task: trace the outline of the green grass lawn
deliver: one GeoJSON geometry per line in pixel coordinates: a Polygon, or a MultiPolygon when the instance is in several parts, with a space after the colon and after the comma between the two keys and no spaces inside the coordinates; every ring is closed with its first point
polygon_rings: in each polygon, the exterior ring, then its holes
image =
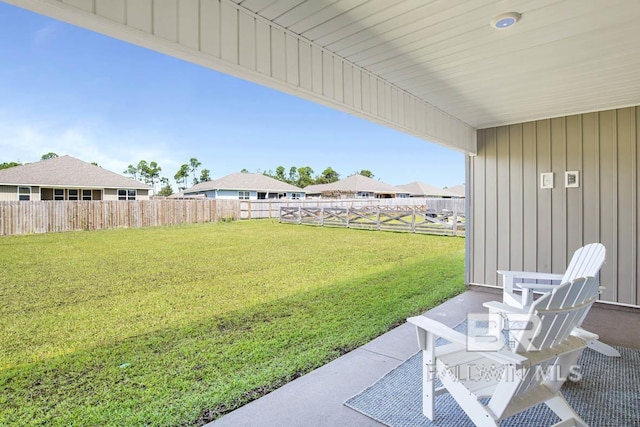
{"type": "Polygon", "coordinates": [[[0,425],[194,425],[210,421],[363,344],[410,317],[463,291],[464,239],[457,238],[290,225],[264,220],[196,225],[21,236],[0,238],[0,425]]]}

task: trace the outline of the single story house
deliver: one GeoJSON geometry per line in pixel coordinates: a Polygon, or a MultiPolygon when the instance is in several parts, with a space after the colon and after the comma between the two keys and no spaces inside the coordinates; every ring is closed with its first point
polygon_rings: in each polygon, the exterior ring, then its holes
{"type": "Polygon", "coordinates": [[[200,195],[204,195],[209,198],[218,199],[261,200],[272,199],[304,199],[306,191],[290,184],[283,182],[262,174],[256,173],[242,173],[240,172],[231,174],[215,180],[200,183],[183,191],[181,195],[185,197],[200,195]]]}
{"type": "Polygon", "coordinates": [[[397,187],[401,188],[411,193],[411,197],[432,197],[447,198],[458,197],[457,195],[445,189],[439,188],[429,184],[419,181],[415,181],[408,184],[398,185],[397,187]]]}
{"type": "Polygon", "coordinates": [[[305,187],[306,192],[308,197],[321,198],[389,198],[410,197],[411,193],[407,190],[384,183],[358,174],[354,174],[346,178],[333,183],[325,184],[312,185],[305,187]]]}
{"type": "Polygon", "coordinates": [[[151,186],[70,156],[65,155],[49,159],[0,170],[0,201],[7,201],[86,200],[148,200],[151,186]]]}

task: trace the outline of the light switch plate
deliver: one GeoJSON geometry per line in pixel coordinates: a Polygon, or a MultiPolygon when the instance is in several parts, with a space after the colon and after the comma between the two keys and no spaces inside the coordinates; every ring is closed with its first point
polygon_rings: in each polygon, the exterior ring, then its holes
{"type": "Polygon", "coordinates": [[[543,189],[552,189],[554,186],[554,173],[552,172],[548,172],[546,173],[541,173],[540,176],[540,188],[543,189]]]}
{"type": "Polygon", "coordinates": [[[565,187],[568,188],[574,188],[579,187],[579,171],[566,171],[565,174],[565,187]]]}

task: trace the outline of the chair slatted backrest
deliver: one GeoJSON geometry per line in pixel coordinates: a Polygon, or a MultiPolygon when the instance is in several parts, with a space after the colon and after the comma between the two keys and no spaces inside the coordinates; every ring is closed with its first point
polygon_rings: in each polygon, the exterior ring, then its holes
{"type": "Polygon", "coordinates": [[[549,348],[558,345],[567,338],[598,297],[598,283],[595,277],[582,277],[559,286],[551,292],[546,294],[534,302],[531,308],[540,320],[539,332],[531,342],[527,351],[536,349],[540,350],[549,348]]]}
{"type": "Polygon", "coordinates": [[[598,273],[605,261],[606,251],[604,246],[600,243],[592,243],[582,247],[575,251],[562,279],[561,283],[569,282],[579,277],[588,277],[590,276],[597,277],[598,273]]]}
{"type": "MultiPolygon", "coordinates": [[[[572,281],[564,283],[535,301],[530,308],[529,315],[539,318],[528,324],[536,328],[535,332],[527,331],[516,331],[511,335],[516,343],[514,351],[520,353],[537,350],[542,351],[561,345],[569,337],[571,332],[597,299],[598,293],[598,281],[593,277],[580,277],[572,281]]],[[[488,405],[494,413],[500,416],[510,410],[509,405],[518,398],[526,398],[527,394],[534,393],[547,379],[539,372],[547,372],[561,361],[558,356],[551,356],[545,360],[540,361],[539,365],[530,367],[518,381],[504,381],[499,385],[500,393],[495,393],[488,405]]],[[[554,384],[558,389],[561,384],[554,384]]]]}

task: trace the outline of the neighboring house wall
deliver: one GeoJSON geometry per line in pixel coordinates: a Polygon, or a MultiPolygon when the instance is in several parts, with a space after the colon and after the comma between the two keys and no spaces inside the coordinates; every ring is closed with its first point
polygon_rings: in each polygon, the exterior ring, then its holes
{"type": "MultiPolygon", "coordinates": [[[[238,200],[240,196],[240,193],[242,193],[243,200],[259,200],[258,191],[232,190],[218,190],[216,195],[216,191],[211,190],[209,191],[200,192],[192,193],[187,193],[188,195],[201,194],[205,194],[207,198],[214,198],[232,200],[238,200]]],[[[291,199],[305,199],[305,194],[301,192],[295,193],[298,197],[294,197],[294,192],[286,192],[286,198],[291,199]]],[[[271,196],[275,193],[269,193],[271,199],[278,199],[271,196]]],[[[265,193],[264,191],[259,193],[265,193]]]]}
{"type": "Polygon", "coordinates": [[[150,200],[150,191],[145,189],[138,189],[137,192],[137,199],[135,200],[150,200]]]}
{"type": "Polygon", "coordinates": [[[468,182],[470,186],[471,230],[469,237],[469,282],[493,285],[499,284],[496,269],[530,270],[563,273],[575,249],[587,243],[602,242],[607,249],[607,261],[600,274],[601,285],[607,288],[602,295],[602,300],[631,305],[640,305],[640,287],[638,283],[640,238],[638,221],[640,178],[638,167],[640,160],[640,106],[622,109],[577,115],[480,130],[478,134],[478,155],[469,159],[468,182]],[[565,188],[564,180],[565,171],[579,171],[579,188],[565,188]],[[541,172],[554,172],[554,189],[540,189],[541,172]]]}
{"type": "MultiPolygon", "coordinates": [[[[18,201],[19,199],[18,186],[6,185],[2,185],[0,188],[0,201],[18,201]]],[[[30,188],[29,200],[34,201],[40,201],[40,188],[36,186],[24,186],[23,188],[30,188]]]]}
{"type": "Polygon", "coordinates": [[[15,186],[9,186],[4,185],[0,186],[0,201],[13,201],[17,200],[17,190],[15,186]]]}
{"type": "Polygon", "coordinates": [[[118,200],[117,190],[115,189],[104,189],[104,200],[107,201],[118,200]]]}

